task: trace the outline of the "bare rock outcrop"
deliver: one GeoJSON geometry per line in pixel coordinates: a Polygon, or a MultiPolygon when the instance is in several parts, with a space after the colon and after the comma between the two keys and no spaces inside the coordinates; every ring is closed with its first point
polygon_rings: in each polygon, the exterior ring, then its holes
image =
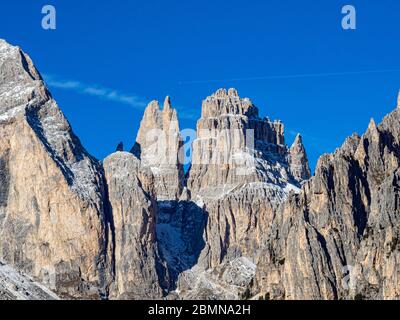
{"type": "Polygon", "coordinates": [[[157,199],[162,200],[178,199],[183,189],[183,180],[184,175],[183,168],[183,155],[182,142],[176,110],[172,108],[170,98],[166,97],[162,112],[157,101],[152,101],[145,110],[144,116],[140,126],[135,145],[131,151],[141,160],[142,165],[150,168],[155,178],[154,186],[157,199]]]}
{"type": "Polygon", "coordinates": [[[240,257],[230,261],[226,261],[214,269],[204,270],[196,266],[190,270],[184,272],[180,277],[177,289],[171,295],[171,297],[182,298],[193,300],[229,300],[248,299],[250,296],[246,294],[249,292],[247,288],[251,283],[255,274],[256,266],[252,261],[244,257],[240,257]]]}
{"type": "Polygon", "coordinates": [[[396,109],[378,125],[372,120],[363,136],[353,134],[334,153],[321,156],[312,178],[301,136],[297,136],[290,149],[286,144],[282,122],[260,117],[256,106],[248,99],[241,99],[235,89],[221,89],[203,101],[201,118],[197,124],[197,137],[193,144],[192,165],[185,178],[183,170],[183,151],[177,114],[167,97],[162,111],[155,100],[146,109],[132,153],[123,152],[123,144],[118,145],[117,152],[104,159],[104,166],[87,153],[52,97],[29,57],[19,49],[0,39],[0,299],[14,299],[28,296],[34,299],[81,298],[142,299],[233,299],[244,298],[287,299],[400,299],[400,93],[396,109]]]}
{"type": "Polygon", "coordinates": [[[216,267],[225,260],[229,261],[243,256],[253,260],[258,256],[264,227],[271,222],[277,205],[285,200],[290,192],[297,192],[302,182],[310,176],[304,148],[299,140],[294,146],[292,154],[285,144],[283,124],[279,121],[272,121],[260,118],[257,107],[247,98],[241,99],[235,89],[221,89],[203,101],[202,116],[197,125],[197,138],[193,144],[193,156],[187,182],[193,201],[206,212],[208,219],[204,235],[206,244],[199,258],[199,262],[205,270],[216,267]],[[297,168],[301,162],[303,172],[296,171],[292,175],[292,169],[297,168]]]}
{"type": "Polygon", "coordinates": [[[295,140],[290,148],[290,153],[289,157],[290,169],[291,173],[296,180],[301,181],[305,181],[311,178],[311,172],[309,167],[308,160],[306,153],[305,148],[303,144],[301,135],[299,133],[295,139],[295,140]]]}
{"type": "Polygon", "coordinates": [[[209,195],[217,196],[229,189],[245,183],[258,182],[270,182],[276,184],[296,183],[289,174],[287,159],[288,149],[284,141],[284,125],[279,121],[272,122],[268,119],[259,118],[257,107],[247,98],[241,99],[235,89],[221,89],[203,101],[202,110],[202,115],[197,124],[197,138],[193,143],[193,154],[188,183],[188,187],[193,195],[209,195]]]}
{"type": "Polygon", "coordinates": [[[156,220],[157,204],[154,199],[153,189],[147,189],[154,181],[151,172],[141,168],[141,163],[133,154],[125,152],[118,152],[111,155],[104,160],[104,165],[108,188],[109,203],[111,210],[113,226],[112,230],[114,241],[113,245],[115,274],[115,281],[111,287],[110,298],[117,299],[154,299],[163,297],[163,292],[161,287],[162,281],[162,266],[158,256],[158,250],[156,240],[156,220]]]}
{"type": "Polygon", "coordinates": [[[99,162],[88,155],[48,91],[39,73],[28,56],[19,48],[0,40],[0,260],[38,279],[64,297],[90,297],[97,298],[103,293],[111,274],[107,257],[107,223],[103,205],[104,199],[104,189],[102,168],[99,162]]]}
{"type": "Polygon", "coordinates": [[[343,145],[332,154],[321,156],[317,166],[315,176],[305,183],[300,194],[291,196],[287,202],[281,205],[268,231],[263,252],[258,263],[255,288],[255,292],[273,299],[399,299],[399,252],[398,247],[399,227],[399,194],[398,181],[400,158],[399,140],[400,111],[396,108],[378,127],[372,119],[366,132],[362,137],[355,134],[347,139],[343,145]]]}

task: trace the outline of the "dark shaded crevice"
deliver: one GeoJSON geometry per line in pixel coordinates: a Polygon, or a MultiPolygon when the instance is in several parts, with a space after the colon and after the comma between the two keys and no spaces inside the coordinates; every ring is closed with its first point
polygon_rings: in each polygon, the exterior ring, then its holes
{"type": "MultiPolygon", "coordinates": [[[[37,70],[36,69],[34,70],[33,71],[38,74],[40,78],[38,79],[36,79],[34,75],[33,76],[32,71],[25,55],[22,51],[23,50],[19,50],[20,55],[21,59],[21,62],[24,69],[28,74],[32,80],[43,80],[41,76],[37,70]]],[[[34,66],[33,68],[35,68],[34,66]]]]}
{"type": "Polygon", "coordinates": [[[115,250],[116,246],[115,239],[115,227],[112,206],[109,199],[109,191],[108,184],[105,178],[104,169],[102,172],[104,191],[104,201],[103,205],[104,215],[104,227],[105,233],[104,246],[102,243],[100,247],[104,250],[101,253],[101,258],[102,264],[100,268],[100,285],[103,291],[102,298],[107,299],[110,293],[109,290],[110,286],[115,280],[116,269],[115,266],[115,250]],[[110,245],[111,243],[111,252],[108,251],[110,245]],[[108,274],[110,270],[111,274],[108,274]]]}
{"type": "Polygon", "coordinates": [[[315,258],[313,253],[312,251],[312,247],[309,235],[309,231],[306,226],[304,226],[306,238],[307,240],[307,245],[309,249],[312,261],[311,268],[313,273],[314,281],[318,289],[318,291],[322,297],[322,293],[320,285],[318,281],[317,273],[314,267],[315,262],[315,258]]]}
{"type": "MultiPolygon", "coordinates": [[[[329,252],[325,238],[322,235],[317,229],[314,229],[317,235],[317,239],[327,259],[329,271],[331,275],[335,274],[333,269],[332,258],[329,252]]],[[[331,284],[334,294],[335,299],[337,299],[338,298],[337,285],[334,275],[333,277],[334,281],[329,277],[327,278],[328,280],[331,284]]]]}
{"type": "Polygon", "coordinates": [[[158,207],[156,221],[156,241],[158,249],[158,253],[161,260],[157,269],[160,273],[159,276],[161,280],[165,279],[162,283],[163,289],[168,292],[175,290],[178,278],[181,273],[190,269],[197,264],[201,253],[206,244],[203,238],[207,224],[208,217],[208,213],[191,201],[158,201],[157,206],[158,207]]]}
{"type": "Polygon", "coordinates": [[[10,185],[10,181],[9,162],[9,153],[7,152],[1,156],[0,159],[0,207],[4,207],[7,206],[8,197],[10,185]]]}
{"type": "Polygon", "coordinates": [[[131,153],[136,156],[140,161],[141,159],[141,145],[138,143],[136,141],[134,145],[130,151],[130,153],[131,153]]]}
{"type": "Polygon", "coordinates": [[[364,174],[357,162],[350,162],[349,173],[349,184],[348,186],[351,191],[352,196],[353,216],[354,222],[357,228],[357,234],[359,238],[361,238],[367,225],[368,221],[368,211],[361,198],[361,188],[365,189],[366,196],[368,203],[367,205],[370,206],[371,200],[371,196],[369,187],[367,179],[364,174]],[[360,183],[356,180],[359,179],[360,183]]]}

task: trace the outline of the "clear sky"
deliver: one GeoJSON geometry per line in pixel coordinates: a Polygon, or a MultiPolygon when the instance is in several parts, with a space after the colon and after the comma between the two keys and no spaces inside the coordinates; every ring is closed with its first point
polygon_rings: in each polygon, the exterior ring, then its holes
{"type": "Polygon", "coordinates": [[[286,127],[287,142],[291,144],[297,131],[303,135],[313,170],[320,154],[333,151],[353,132],[364,132],[372,116],[378,122],[395,107],[400,83],[400,0],[341,1],[331,0],[196,1],[76,0],[3,0],[0,5],[0,37],[23,48],[32,58],[40,71],[46,77],[54,96],[88,151],[101,160],[113,151],[120,140],[128,150],[134,142],[145,104],[154,98],[162,102],[167,94],[171,96],[173,105],[178,108],[182,128],[194,128],[201,109],[201,101],[220,87],[235,87],[241,96],[250,97],[259,108],[261,115],[282,120],[286,127]],[[55,5],[57,12],[57,30],[41,29],[41,8],[47,4],[55,5]],[[357,11],[357,29],[344,31],[341,26],[341,8],[351,3],[357,11]]]}

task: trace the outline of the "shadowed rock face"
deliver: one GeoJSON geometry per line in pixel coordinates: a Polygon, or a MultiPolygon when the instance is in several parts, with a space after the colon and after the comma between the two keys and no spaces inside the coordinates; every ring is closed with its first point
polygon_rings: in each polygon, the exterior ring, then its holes
{"type": "Polygon", "coordinates": [[[373,299],[398,299],[400,295],[398,278],[399,272],[399,249],[397,240],[399,236],[399,166],[400,160],[399,135],[400,116],[399,109],[395,109],[378,127],[372,120],[365,134],[361,137],[354,135],[346,140],[342,147],[336,150],[334,154],[321,156],[315,174],[304,186],[300,194],[292,196],[287,202],[281,205],[267,233],[264,252],[258,263],[255,291],[274,298],[297,299],[351,299],[355,297],[373,299]]]}
{"type": "Polygon", "coordinates": [[[4,207],[7,205],[7,201],[9,190],[10,181],[8,165],[8,156],[7,154],[0,158],[0,207],[4,207]]]}

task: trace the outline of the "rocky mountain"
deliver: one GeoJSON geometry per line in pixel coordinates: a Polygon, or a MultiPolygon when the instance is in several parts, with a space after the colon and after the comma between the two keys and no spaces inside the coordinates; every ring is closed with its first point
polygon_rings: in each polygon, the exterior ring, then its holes
{"type": "Polygon", "coordinates": [[[299,133],[295,139],[291,147],[289,152],[290,154],[289,158],[290,170],[294,178],[298,181],[304,181],[308,180],[311,176],[310,168],[309,168],[307,156],[306,151],[303,144],[301,135],[299,133]]]}
{"type": "Polygon", "coordinates": [[[319,160],[314,177],[305,183],[300,193],[292,196],[280,206],[273,221],[267,230],[263,252],[258,262],[254,292],[273,299],[395,299],[400,297],[398,276],[399,272],[399,198],[400,130],[400,110],[398,106],[378,127],[372,119],[366,132],[361,136],[354,134],[346,140],[344,144],[332,154],[323,155],[319,160]]]}
{"type": "Polygon", "coordinates": [[[182,191],[184,174],[182,162],[183,158],[182,140],[180,136],[180,129],[176,110],[172,108],[170,98],[166,97],[162,112],[157,101],[152,101],[146,109],[139,130],[136,141],[132,151],[141,161],[142,165],[150,168],[155,178],[154,186],[157,199],[178,199],[182,191]]]}
{"type": "Polygon", "coordinates": [[[89,297],[104,294],[101,289],[106,285],[110,272],[107,259],[108,225],[104,208],[105,188],[102,165],[87,153],[76,136],[47,89],[42,78],[29,57],[19,48],[0,40],[0,233],[0,260],[36,278],[65,297],[89,297]]]}
{"type": "MultiPolygon", "coordinates": [[[[261,220],[266,222],[271,220],[277,204],[285,200],[291,191],[297,192],[303,180],[299,175],[309,178],[309,169],[306,157],[299,154],[305,151],[303,147],[289,148],[284,143],[284,127],[281,122],[259,117],[258,109],[248,98],[242,99],[234,89],[227,90],[221,89],[203,101],[202,116],[197,125],[197,138],[193,143],[193,152],[192,165],[188,174],[187,185],[194,202],[206,212],[207,220],[204,234],[205,246],[199,258],[199,262],[206,269],[217,267],[226,260],[232,260],[243,256],[254,261],[260,246],[262,227],[261,220]],[[296,164],[302,159],[304,166],[300,167],[296,164]],[[305,172],[299,172],[304,167],[305,172]]],[[[302,146],[300,139],[297,143],[302,146]]]]}
{"type": "Polygon", "coordinates": [[[157,204],[154,199],[154,190],[146,189],[146,185],[154,185],[155,179],[152,175],[150,170],[142,170],[140,161],[132,153],[118,152],[106,158],[104,162],[105,174],[108,186],[108,193],[110,213],[112,220],[113,246],[112,251],[114,263],[115,280],[111,287],[110,298],[127,299],[148,299],[162,296],[162,290],[159,280],[157,267],[159,262],[156,239],[156,222],[157,204]]]}
{"type": "Polygon", "coordinates": [[[397,108],[378,125],[372,120],[363,136],[353,134],[334,153],[321,156],[312,178],[302,137],[298,135],[291,146],[286,145],[283,122],[261,117],[257,108],[250,99],[240,97],[235,89],[220,89],[203,101],[201,118],[197,122],[196,138],[193,142],[191,166],[185,174],[183,165],[184,149],[177,112],[167,96],[162,111],[157,101],[151,102],[146,109],[132,151],[126,153],[121,142],[115,152],[100,162],[89,155],[75,135],[30,59],[21,49],[0,39],[0,299],[248,299],[400,299],[399,266],[399,235],[400,95],[397,108]]]}

